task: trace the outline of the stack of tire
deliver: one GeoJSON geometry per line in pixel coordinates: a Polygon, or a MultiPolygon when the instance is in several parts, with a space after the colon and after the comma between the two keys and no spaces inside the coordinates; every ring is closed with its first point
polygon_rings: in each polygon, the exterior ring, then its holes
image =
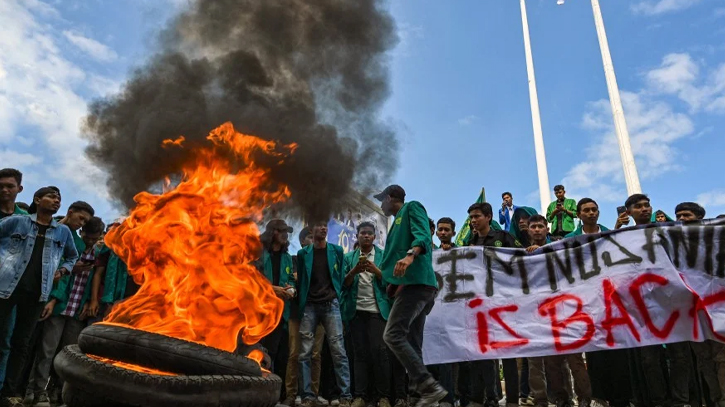
{"type": "Polygon", "coordinates": [[[263,372],[257,362],[245,356],[158,334],[112,325],[95,324],[80,333],[78,345],[68,346],[59,353],[54,362],[55,370],[65,382],[63,389],[63,402],[69,407],[187,407],[213,406],[218,407],[272,407],[278,402],[281,386],[281,378],[270,373],[263,372]],[[104,362],[89,355],[144,367],[170,374],[152,374],[131,370],[104,362]]]}

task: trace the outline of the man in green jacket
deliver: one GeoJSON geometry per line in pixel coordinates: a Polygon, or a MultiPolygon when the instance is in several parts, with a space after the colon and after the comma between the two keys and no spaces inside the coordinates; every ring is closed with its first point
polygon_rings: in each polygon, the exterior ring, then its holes
{"type": "Polygon", "coordinates": [[[562,238],[576,229],[574,220],[577,216],[576,209],[576,201],[565,197],[566,192],[563,185],[555,185],[554,190],[557,199],[548,206],[546,217],[547,221],[552,224],[552,235],[562,238]]]}
{"type": "Polygon", "coordinates": [[[340,310],[340,298],[342,290],[344,253],[342,247],[327,242],[327,221],[316,221],[312,228],[314,243],[300,250],[297,255],[298,284],[297,285],[299,300],[301,349],[299,359],[299,366],[301,378],[301,387],[302,407],[313,407],[316,395],[312,390],[311,361],[316,330],[319,323],[323,325],[332,355],[337,384],[341,393],[340,407],[350,407],[351,400],[349,364],[344,345],[342,320],[340,310]]]}
{"type": "Polygon", "coordinates": [[[257,267],[270,282],[277,297],[284,301],[284,309],[282,317],[274,331],[260,341],[267,351],[272,361],[272,371],[283,379],[282,390],[279,399],[284,400],[286,387],[284,383],[287,367],[287,362],[289,354],[289,335],[287,322],[290,314],[290,300],[297,294],[294,285],[292,256],[288,253],[289,243],[289,233],[293,233],[293,228],[287,225],[283,219],[273,219],[268,222],[264,232],[260,237],[264,250],[257,267]]]}
{"type": "Polygon", "coordinates": [[[354,359],[354,396],[353,407],[364,407],[369,403],[382,407],[390,407],[393,395],[391,389],[392,380],[391,375],[390,353],[383,341],[383,334],[390,309],[390,302],[386,292],[386,284],[382,278],[382,273],[379,268],[384,254],[383,250],[373,244],[376,234],[375,225],[370,222],[363,222],[357,226],[357,241],[360,245],[356,250],[345,255],[343,270],[345,277],[343,284],[342,313],[343,322],[349,324],[352,340],[354,359]],[[370,393],[369,378],[374,377],[374,393],[370,393]],[[379,395],[378,403],[374,403],[373,395],[379,395]]]}
{"type": "Polygon", "coordinates": [[[598,220],[600,214],[598,205],[596,201],[590,198],[584,197],[577,204],[576,210],[582,224],[575,230],[564,237],[568,238],[585,234],[595,234],[609,230],[605,226],[598,224],[598,220]]]}
{"type": "Polygon", "coordinates": [[[437,403],[447,395],[447,391],[437,382],[426,368],[422,358],[422,346],[424,326],[427,314],[431,311],[437,291],[437,283],[432,264],[432,243],[427,213],[423,205],[415,201],[405,203],[405,190],[397,185],[391,185],[374,197],[381,202],[381,208],[386,216],[396,216],[387,236],[385,252],[380,267],[384,281],[398,287],[384,334],[385,342],[408,372],[411,389],[415,389],[420,397],[414,407],[428,407],[437,403]]]}

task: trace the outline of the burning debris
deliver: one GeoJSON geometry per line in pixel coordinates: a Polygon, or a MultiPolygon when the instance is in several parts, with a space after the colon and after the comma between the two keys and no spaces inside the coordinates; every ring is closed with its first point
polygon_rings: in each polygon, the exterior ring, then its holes
{"type": "MultiPolygon", "coordinates": [[[[253,350],[248,356],[231,353],[239,347],[238,338],[248,345],[254,344],[274,329],[282,316],[283,302],[275,295],[269,282],[251,265],[262,250],[256,222],[262,218],[262,209],[290,198],[288,186],[273,181],[270,176],[275,165],[282,165],[295,151],[296,145],[281,145],[237,132],[229,122],[210,132],[206,146],[194,150],[193,157],[183,168],[183,177],[178,185],[160,195],[143,192],[135,196],[136,206],[122,224],[107,234],[105,242],[128,266],[129,272],[140,287],[135,295],[116,305],[102,323],[87,328],[80,336],[78,348],[67,348],[56,361],[57,370],[66,381],[70,394],[63,400],[84,399],[83,392],[91,391],[85,377],[77,372],[79,364],[89,369],[101,369],[109,378],[107,398],[100,401],[134,405],[179,405],[179,398],[172,381],[219,375],[260,378],[271,393],[268,402],[273,405],[279,394],[280,379],[263,372],[259,364],[262,354],[253,350]],[[125,380],[121,372],[131,372],[159,383],[143,392],[136,380],[125,380]]],[[[212,378],[210,387],[202,392],[209,400],[224,399],[223,405],[234,405],[245,395],[212,378]]],[[[184,148],[184,140],[180,138],[163,143],[170,149],[184,148]]],[[[239,389],[255,389],[250,384],[239,389]]]]}

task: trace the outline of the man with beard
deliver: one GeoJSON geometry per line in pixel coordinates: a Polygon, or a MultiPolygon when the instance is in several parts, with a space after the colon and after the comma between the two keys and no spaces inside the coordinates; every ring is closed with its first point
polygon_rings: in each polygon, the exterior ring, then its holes
{"type": "Polygon", "coordinates": [[[374,197],[381,202],[381,207],[385,215],[395,217],[387,237],[385,253],[380,267],[385,282],[398,287],[394,294],[395,299],[389,316],[384,335],[384,340],[388,346],[408,372],[410,387],[419,397],[414,407],[428,407],[437,403],[447,395],[447,391],[435,380],[423,363],[422,354],[423,333],[426,317],[432,308],[437,290],[436,278],[433,270],[431,253],[432,243],[427,213],[423,205],[416,201],[405,202],[405,190],[397,185],[390,185],[382,192],[374,197]]]}
{"type": "MultiPolygon", "coordinates": [[[[54,281],[70,272],[78,258],[72,234],[67,226],[60,224],[51,217],[57,212],[60,206],[61,198],[59,190],[54,187],[45,187],[36,191],[30,208],[31,216],[16,216],[7,218],[0,222],[0,258],[4,259],[0,267],[0,321],[6,321],[14,308],[16,313],[16,323],[12,330],[10,355],[7,365],[6,376],[1,394],[0,406],[22,406],[20,383],[22,372],[27,354],[29,340],[51,291],[54,281]],[[61,265],[61,258],[65,259],[61,265]]],[[[4,338],[10,333],[3,323],[0,327],[0,338],[4,338]]]]}
{"type": "Polygon", "coordinates": [[[289,233],[293,232],[292,227],[288,226],[283,219],[273,219],[267,223],[265,231],[260,237],[263,247],[263,253],[257,268],[261,271],[271,284],[276,296],[285,302],[282,318],[275,330],[262,339],[261,343],[266,349],[271,359],[273,372],[283,379],[280,398],[284,401],[286,388],[284,381],[289,353],[289,344],[288,321],[290,313],[290,300],[297,294],[294,285],[292,256],[288,253],[289,243],[289,233]]]}

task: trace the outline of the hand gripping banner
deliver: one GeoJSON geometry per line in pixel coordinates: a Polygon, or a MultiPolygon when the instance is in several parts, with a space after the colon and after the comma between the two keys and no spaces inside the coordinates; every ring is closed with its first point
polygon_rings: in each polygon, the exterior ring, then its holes
{"type": "Polygon", "coordinates": [[[567,239],[545,246],[530,254],[521,249],[469,247],[433,252],[433,263],[440,289],[425,327],[423,350],[425,363],[434,364],[473,360],[540,356],[642,346],[675,342],[711,339],[725,342],[725,221],[719,220],[684,224],[676,223],[650,225],[567,239]]]}

